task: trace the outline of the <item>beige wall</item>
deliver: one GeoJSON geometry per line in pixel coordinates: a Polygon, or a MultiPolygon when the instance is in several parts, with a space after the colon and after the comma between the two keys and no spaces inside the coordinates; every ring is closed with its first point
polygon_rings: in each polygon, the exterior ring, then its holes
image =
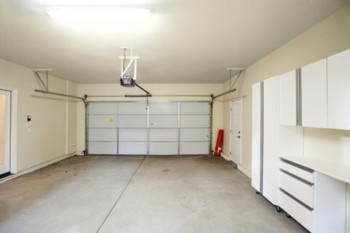
{"type": "MultiPolygon", "coordinates": [[[[219,94],[223,92],[223,84],[139,84],[153,95],[204,95],[219,94]]],[[[121,87],[116,78],[116,84],[78,84],[78,96],[91,95],[114,95],[137,94],[145,94],[139,88],[131,88],[121,87]]],[[[85,120],[84,109],[81,105],[78,110],[77,121],[78,143],[78,150],[83,151],[85,147],[85,120]]],[[[222,127],[222,103],[214,104],[213,111],[213,138],[216,140],[217,130],[222,127]]],[[[149,101],[175,101],[179,100],[184,101],[210,101],[211,97],[152,97],[149,101]]],[[[145,101],[145,98],[88,98],[89,101],[108,101],[112,100],[123,101],[145,101]]]]}
{"type": "MultiPolygon", "coordinates": [[[[77,103],[74,101],[68,101],[62,97],[55,97],[36,93],[32,90],[41,88],[34,74],[30,69],[0,59],[0,87],[17,89],[18,98],[17,105],[17,119],[15,119],[17,127],[17,173],[34,167],[71,153],[75,153],[76,149],[76,107],[77,103]],[[32,115],[32,127],[27,127],[26,121],[27,115],[32,115]]],[[[50,76],[49,81],[50,90],[55,92],[75,94],[77,88],[75,84],[50,76]]]]}
{"type": "MultiPolygon", "coordinates": [[[[247,68],[243,75],[242,80],[237,86],[238,92],[230,96],[226,96],[223,109],[224,129],[229,131],[229,99],[242,95],[246,96],[243,100],[243,127],[242,131],[243,135],[242,162],[241,166],[246,170],[249,176],[251,168],[251,90],[252,84],[268,78],[302,66],[350,48],[350,5],[348,5],[337,12],[300,35],[272,53],[247,68]]],[[[305,137],[304,141],[305,145],[304,152],[305,156],[315,156],[335,162],[345,161],[350,162],[350,131],[323,130],[313,129],[305,129],[305,137]],[[321,142],[327,148],[323,150],[318,147],[321,142]]],[[[224,153],[229,154],[228,142],[224,145],[224,153]]],[[[225,142],[229,141],[227,133],[225,137],[225,142]]]]}

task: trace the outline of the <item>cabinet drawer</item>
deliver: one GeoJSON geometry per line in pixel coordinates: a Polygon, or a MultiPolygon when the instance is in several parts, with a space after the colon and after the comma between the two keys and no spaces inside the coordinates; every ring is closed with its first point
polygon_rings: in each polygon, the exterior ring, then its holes
{"type": "Polygon", "coordinates": [[[280,169],[281,169],[298,177],[308,182],[313,184],[314,182],[314,171],[310,169],[301,167],[302,166],[295,165],[287,160],[281,159],[280,162],[280,169]]]}
{"type": "Polygon", "coordinates": [[[290,215],[308,230],[312,233],[313,227],[313,212],[290,197],[285,193],[283,191],[279,190],[279,199],[280,207],[290,215]]]}
{"type": "Polygon", "coordinates": [[[281,188],[290,194],[297,199],[311,208],[315,207],[314,206],[314,186],[309,184],[290,175],[282,171],[279,172],[280,177],[279,182],[279,187],[281,188]]]}

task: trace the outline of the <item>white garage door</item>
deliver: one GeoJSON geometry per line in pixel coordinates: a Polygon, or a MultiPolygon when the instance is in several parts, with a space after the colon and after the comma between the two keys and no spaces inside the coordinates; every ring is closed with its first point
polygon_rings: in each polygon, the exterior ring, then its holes
{"type": "Polygon", "coordinates": [[[145,102],[90,102],[88,106],[87,125],[87,146],[88,154],[93,154],[132,155],[136,154],[143,155],[147,154],[154,155],[167,155],[210,154],[210,140],[211,130],[210,126],[211,118],[211,113],[210,102],[151,102],[148,107],[145,102]]]}

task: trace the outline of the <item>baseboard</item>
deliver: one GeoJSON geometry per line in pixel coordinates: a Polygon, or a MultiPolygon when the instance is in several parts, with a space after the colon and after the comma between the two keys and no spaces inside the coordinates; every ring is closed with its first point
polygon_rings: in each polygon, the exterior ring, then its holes
{"type": "Polygon", "coordinates": [[[242,165],[239,165],[237,166],[238,170],[239,170],[244,174],[250,178],[251,178],[251,173],[250,169],[249,169],[242,165]]]}
{"type": "Polygon", "coordinates": [[[232,161],[229,155],[224,154],[226,153],[221,152],[221,158],[222,156],[225,160],[229,161],[232,161]]]}
{"type": "Polygon", "coordinates": [[[19,172],[6,177],[2,179],[0,179],[0,184],[8,181],[18,177],[26,174],[37,170],[50,165],[54,163],[58,162],[65,159],[76,155],[76,152],[73,153],[65,155],[59,157],[48,161],[35,166],[29,168],[19,172]]]}

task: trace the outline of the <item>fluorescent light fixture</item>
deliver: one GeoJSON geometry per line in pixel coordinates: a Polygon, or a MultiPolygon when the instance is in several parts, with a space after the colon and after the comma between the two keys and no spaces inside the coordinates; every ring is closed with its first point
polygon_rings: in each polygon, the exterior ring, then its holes
{"type": "Polygon", "coordinates": [[[65,21],[87,23],[91,22],[96,23],[114,23],[143,22],[150,18],[150,8],[144,7],[115,6],[98,6],[91,5],[87,6],[57,6],[47,7],[46,11],[52,18],[65,21]]]}

